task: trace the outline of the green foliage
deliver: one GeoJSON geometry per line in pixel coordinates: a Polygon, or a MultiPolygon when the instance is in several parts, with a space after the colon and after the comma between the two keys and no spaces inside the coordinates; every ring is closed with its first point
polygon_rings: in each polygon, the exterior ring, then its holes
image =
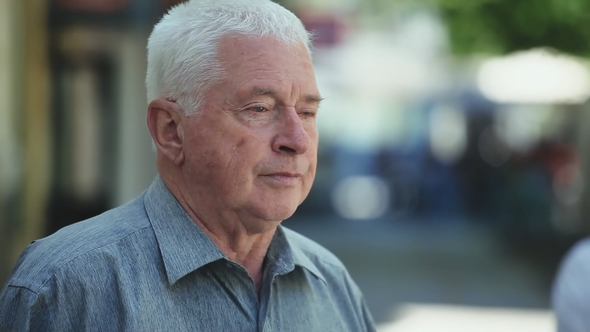
{"type": "Polygon", "coordinates": [[[576,55],[590,56],[590,0],[438,0],[437,2],[448,25],[453,51],[458,54],[485,53],[504,53],[536,47],[549,47],[576,55]]]}

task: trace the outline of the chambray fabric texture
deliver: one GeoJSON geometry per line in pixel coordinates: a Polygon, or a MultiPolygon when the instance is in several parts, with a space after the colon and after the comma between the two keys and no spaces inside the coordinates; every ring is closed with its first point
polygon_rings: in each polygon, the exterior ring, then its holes
{"type": "Polygon", "coordinates": [[[586,332],[590,331],[590,238],[581,241],[574,246],[566,256],[562,263],[553,286],[552,295],[552,305],[558,321],[558,332],[586,332]]]}
{"type": "Polygon", "coordinates": [[[375,331],[374,324],[359,290],[340,261],[320,245],[284,227],[279,227],[266,255],[262,286],[259,299],[253,282],[244,268],[228,259],[208,237],[189,217],[158,175],[147,191],[131,202],[93,218],[65,227],[52,235],[34,242],[23,251],[0,295],[0,331],[299,331],[375,331]]]}

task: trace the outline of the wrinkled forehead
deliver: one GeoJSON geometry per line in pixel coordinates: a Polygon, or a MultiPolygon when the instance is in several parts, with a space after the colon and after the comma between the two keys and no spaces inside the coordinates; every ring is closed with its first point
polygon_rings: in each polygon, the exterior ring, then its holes
{"type": "Polygon", "coordinates": [[[321,99],[317,85],[312,61],[304,43],[294,44],[286,43],[270,37],[260,37],[240,35],[232,35],[220,40],[217,58],[224,74],[219,83],[212,87],[212,92],[217,95],[224,95],[227,102],[240,103],[255,97],[264,97],[286,104],[304,103],[317,105],[321,99]]]}
{"type": "Polygon", "coordinates": [[[292,43],[283,41],[271,36],[262,37],[239,34],[230,34],[223,37],[219,42],[217,46],[217,58],[225,70],[233,70],[253,62],[259,65],[277,66],[282,64],[285,66],[295,67],[300,66],[304,69],[313,69],[311,57],[303,41],[292,43]]]}

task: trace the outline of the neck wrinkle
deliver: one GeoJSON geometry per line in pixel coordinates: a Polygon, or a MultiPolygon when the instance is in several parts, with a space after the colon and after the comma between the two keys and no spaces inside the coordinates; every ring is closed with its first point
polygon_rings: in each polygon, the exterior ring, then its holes
{"type": "Polygon", "coordinates": [[[262,270],[265,256],[278,226],[278,224],[267,231],[262,233],[250,233],[236,215],[235,218],[224,218],[222,213],[218,214],[218,222],[206,222],[215,218],[201,218],[191,205],[189,200],[184,197],[191,197],[185,194],[183,187],[178,185],[172,178],[162,177],[166,185],[193,221],[217,246],[227,258],[243,266],[248,272],[258,288],[261,281],[262,270]]]}

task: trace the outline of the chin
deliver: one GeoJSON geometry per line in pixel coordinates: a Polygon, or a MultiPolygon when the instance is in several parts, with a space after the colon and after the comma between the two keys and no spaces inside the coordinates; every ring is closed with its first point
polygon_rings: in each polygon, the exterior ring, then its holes
{"type": "Polygon", "coordinates": [[[274,213],[266,220],[275,221],[282,221],[291,217],[295,213],[296,209],[297,208],[288,208],[290,209],[285,208],[284,210],[279,213],[274,213]]]}
{"type": "Polygon", "coordinates": [[[250,214],[266,221],[281,221],[290,217],[294,214],[300,204],[306,195],[298,188],[295,190],[278,190],[258,192],[258,196],[250,195],[251,199],[248,205],[250,206],[250,214]]]}
{"type": "Polygon", "coordinates": [[[250,210],[249,215],[255,218],[245,222],[247,227],[251,233],[263,233],[272,230],[276,229],[277,225],[278,227],[282,221],[291,217],[295,213],[296,208],[287,207],[285,206],[279,207],[275,206],[273,209],[269,209],[268,203],[267,206],[262,208],[255,208],[250,210]]]}
{"type": "Polygon", "coordinates": [[[298,205],[294,202],[289,204],[282,204],[274,202],[263,202],[264,205],[258,210],[258,216],[262,219],[270,222],[274,221],[279,222],[286,219],[290,218],[294,214],[296,210],[298,205]]]}

